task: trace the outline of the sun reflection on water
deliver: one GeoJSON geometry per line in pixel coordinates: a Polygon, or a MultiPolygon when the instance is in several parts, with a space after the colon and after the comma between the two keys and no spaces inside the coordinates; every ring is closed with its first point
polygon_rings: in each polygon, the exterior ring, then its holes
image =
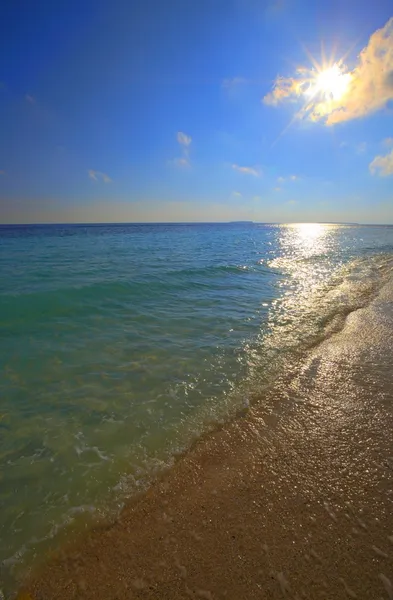
{"type": "Polygon", "coordinates": [[[274,307],[269,316],[269,327],[270,333],[266,341],[271,348],[282,351],[284,347],[295,347],[299,342],[299,336],[312,338],[320,332],[321,324],[325,319],[325,298],[333,273],[339,271],[341,267],[341,261],[337,259],[338,234],[341,225],[316,223],[297,223],[281,225],[277,231],[279,254],[269,262],[269,266],[278,272],[281,276],[277,284],[281,289],[281,296],[274,302],[274,307]]]}
{"type": "Polygon", "coordinates": [[[298,255],[303,258],[309,257],[313,255],[325,253],[328,248],[330,235],[337,226],[317,223],[298,223],[284,226],[281,239],[282,245],[293,254],[298,255]]]}
{"type": "Polygon", "coordinates": [[[340,225],[315,223],[297,223],[281,225],[278,230],[278,242],[280,250],[279,254],[270,261],[270,266],[293,274],[297,271],[304,271],[303,274],[309,279],[314,274],[310,262],[315,259],[315,267],[318,268],[321,264],[319,259],[324,258],[323,263],[327,259],[329,254],[336,249],[337,241],[337,235],[340,225]]]}

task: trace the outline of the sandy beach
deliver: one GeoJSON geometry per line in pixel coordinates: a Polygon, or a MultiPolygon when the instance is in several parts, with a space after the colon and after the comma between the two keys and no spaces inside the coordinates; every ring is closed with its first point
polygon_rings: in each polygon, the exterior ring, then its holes
{"type": "Polygon", "coordinates": [[[391,368],[393,319],[390,288],[386,286],[370,306],[349,314],[343,329],[315,348],[289,372],[284,373],[264,396],[243,416],[199,443],[160,481],[144,496],[129,505],[114,524],[94,530],[70,549],[62,549],[29,578],[23,589],[35,600],[156,598],[172,600],[188,598],[217,599],[349,599],[375,600],[393,598],[393,422],[391,368]]]}

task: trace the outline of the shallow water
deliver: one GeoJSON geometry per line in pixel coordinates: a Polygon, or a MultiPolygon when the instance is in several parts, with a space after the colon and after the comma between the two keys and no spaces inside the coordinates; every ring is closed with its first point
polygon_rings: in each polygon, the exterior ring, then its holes
{"type": "Polygon", "coordinates": [[[368,303],[390,276],[393,252],[393,228],[321,225],[280,226],[251,224],[141,225],[0,227],[0,360],[2,375],[0,386],[0,554],[4,579],[10,579],[24,563],[31,562],[62,529],[81,515],[85,521],[120,507],[126,497],[144,486],[200,435],[233,415],[262,393],[289,356],[296,356],[339,329],[350,312],[368,303]]]}

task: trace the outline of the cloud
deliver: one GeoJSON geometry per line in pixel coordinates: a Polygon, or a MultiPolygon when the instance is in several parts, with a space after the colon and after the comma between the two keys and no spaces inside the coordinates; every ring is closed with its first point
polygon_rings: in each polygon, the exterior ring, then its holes
{"type": "Polygon", "coordinates": [[[367,151],[368,147],[368,145],[366,141],[354,144],[344,141],[342,141],[339,145],[340,148],[344,148],[348,150],[354,151],[357,154],[363,154],[367,151]]]}
{"type": "Polygon", "coordinates": [[[169,163],[177,167],[183,168],[191,166],[189,155],[189,149],[192,142],[192,138],[188,135],[183,132],[179,131],[176,137],[177,141],[180,145],[182,156],[169,161],[169,163]]]}
{"type": "Polygon", "coordinates": [[[393,148],[391,152],[384,156],[380,155],[376,156],[370,164],[369,166],[370,172],[374,175],[384,176],[382,177],[393,175],[393,148]]]}
{"type": "Polygon", "coordinates": [[[362,142],[356,145],[356,151],[358,154],[362,154],[366,152],[367,148],[367,144],[366,142],[362,142]]]}
{"type": "Polygon", "coordinates": [[[36,100],[35,100],[34,96],[27,94],[25,96],[26,101],[30,103],[31,104],[35,104],[36,100]]]}
{"type": "Polygon", "coordinates": [[[4,170],[0,170],[0,176],[2,176],[6,174],[6,171],[4,170]]]}
{"type": "Polygon", "coordinates": [[[389,147],[393,147],[393,138],[391,137],[389,137],[383,140],[383,145],[389,148],[389,147]]]}
{"type": "Polygon", "coordinates": [[[96,182],[101,181],[105,183],[109,183],[113,181],[112,180],[106,173],[90,169],[92,170],[88,170],[88,174],[89,178],[96,182]]]}
{"type": "Polygon", "coordinates": [[[180,145],[186,148],[187,148],[191,145],[192,139],[191,137],[182,132],[178,132],[177,135],[177,140],[180,145]]]}
{"type": "Polygon", "coordinates": [[[190,167],[190,162],[188,158],[189,157],[179,157],[169,161],[169,164],[173,165],[180,168],[185,168],[190,167]]]}
{"type": "Polygon", "coordinates": [[[341,60],[334,65],[330,65],[335,71],[332,89],[326,84],[322,90],[318,87],[316,79],[318,72],[314,70],[302,67],[297,69],[294,77],[279,77],[275,80],[273,89],[263,99],[265,104],[275,106],[286,101],[296,101],[303,97],[305,103],[298,114],[298,118],[307,118],[314,121],[322,120],[328,125],[359,118],[369,115],[387,106],[389,102],[393,100],[393,16],[382,28],[374,32],[369,39],[367,46],[360,53],[355,66],[350,72],[341,60]]]}
{"type": "Polygon", "coordinates": [[[273,191],[278,192],[282,191],[281,190],[281,187],[275,187],[274,186],[273,191]]]}
{"type": "Polygon", "coordinates": [[[279,76],[275,79],[273,90],[263,97],[263,102],[267,105],[276,106],[280,103],[286,100],[294,102],[305,92],[307,82],[304,77],[307,71],[301,67],[296,70],[296,77],[290,78],[279,76]]]}
{"type": "Polygon", "coordinates": [[[290,175],[286,177],[280,176],[277,178],[277,182],[278,184],[282,184],[289,181],[296,182],[294,181],[299,181],[300,177],[297,175],[290,175]]]}
{"type": "Polygon", "coordinates": [[[232,169],[240,173],[250,175],[257,177],[261,176],[260,175],[260,171],[256,169],[251,167],[244,166],[240,166],[236,164],[232,164],[232,169]]]}
{"type": "Polygon", "coordinates": [[[232,197],[241,198],[243,197],[241,193],[237,191],[232,191],[231,195],[232,197]]]}

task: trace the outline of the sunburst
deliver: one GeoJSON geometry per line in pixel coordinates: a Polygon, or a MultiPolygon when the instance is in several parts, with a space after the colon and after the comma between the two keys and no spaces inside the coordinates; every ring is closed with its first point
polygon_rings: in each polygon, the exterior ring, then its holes
{"type": "Polygon", "coordinates": [[[309,98],[321,97],[322,100],[333,100],[338,101],[348,92],[351,80],[351,74],[345,72],[345,67],[341,64],[336,62],[321,69],[316,69],[312,74],[304,91],[305,96],[309,98]]]}
{"type": "Polygon", "coordinates": [[[328,60],[322,47],[320,63],[305,46],[302,46],[310,61],[311,67],[296,67],[296,76],[291,78],[283,79],[291,84],[292,94],[300,99],[303,98],[303,104],[293,117],[289,123],[272,144],[273,147],[277,142],[295,122],[309,116],[312,120],[314,114],[321,115],[325,115],[332,111],[345,95],[351,93],[351,83],[353,76],[348,70],[344,62],[349,53],[349,51],[337,61],[334,57],[334,52],[328,60]]]}

